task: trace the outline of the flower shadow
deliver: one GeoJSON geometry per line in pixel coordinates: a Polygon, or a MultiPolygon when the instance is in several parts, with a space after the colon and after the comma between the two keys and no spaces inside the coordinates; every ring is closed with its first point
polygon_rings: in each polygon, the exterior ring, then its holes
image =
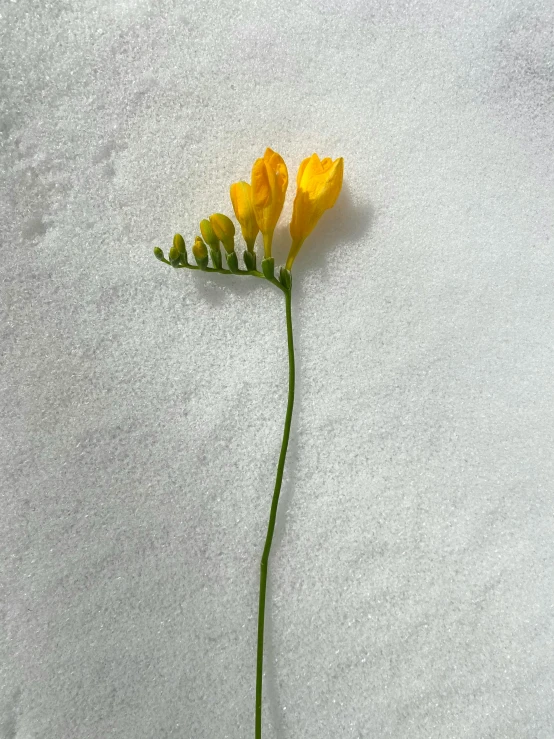
{"type": "MultiPolygon", "coordinates": [[[[236,276],[224,274],[210,273],[197,273],[201,279],[191,280],[191,290],[195,291],[198,296],[213,308],[221,307],[230,296],[241,296],[245,297],[252,294],[252,291],[270,287],[264,280],[249,276],[236,276]]],[[[261,259],[259,256],[258,261],[258,269],[260,269],[261,259]]]]}
{"type": "MultiPolygon", "coordinates": [[[[355,243],[370,232],[374,219],[375,213],[372,203],[355,201],[347,184],[345,183],[335,206],[324,213],[321,219],[302,247],[294,263],[293,272],[294,276],[302,276],[305,271],[318,270],[320,279],[329,277],[329,263],[332,252],[339,247],[347,262],[352,249],[357,248],[355,243]]],[[[291,242],[287,225],[277,229],[274,240],[274,252],[276,264],[284,264],[291,242]]]]}
{"type": "MultiPolygon", "coordinates": [[[[371,203],[361,203],[354,200],[348,185],[344,184],[339,199],[332,209],[324,213],[321,219],[302,247],[294,263],[293,274],[297,279],[302,278],[305,272],[317,271],[319,279],[326,281],[332,277],[329,266],[334,249],[340,248],[342,257],[346,263],[352,263],[351,252],[358,248],[355,243],[370,231],[374,218],[375,211],[371,203]]],[[[228,296],[250,295],[252,291],[264,286],[264,281],[249,277],[235,277],[231,279],[229,275],[209,274],[204,273],[201,280],[191,280],[191,289],[213,307],[221,306],[228,296]]],[[[273,243],[273,254],[275,261],[277,276],[279,267],[285,263],[291,243],[288,223],[282,222],[276,228],[273,243]]],[[[260,270],[263,257],[263,246],[260,235],[256,246],[258,267],[260,270]]],[[[240,235],[237,239],[237,250],[241,263],[244,247],[240,235]]]]}

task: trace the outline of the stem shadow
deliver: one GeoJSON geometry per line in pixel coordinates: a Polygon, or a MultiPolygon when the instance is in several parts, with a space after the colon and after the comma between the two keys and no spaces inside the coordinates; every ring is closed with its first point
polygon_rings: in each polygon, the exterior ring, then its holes
{"type": "MultiPolygon", "coordinates": [[[[266,620],[265,629],[265,683],[267,699],[272,725],[276,739],[287,739],[287,734],[285,724],[286,715],[282,705],[280,690],[277,675],[277,657],[274,640],[273,598],[274,590],[274,584],[271,565],[268,569],[266,620]]],[[[299,404],[295,396],[295,412],[292,419],[286,467],[286,475],[280,497],[272,549],[272,554],[280,547],[286,530],[286,513],[289,509],[294,493],[294,482],[298,458],[298,428],[297,413],[299,404]]]]}
{"type": "MultiPolygon", "coordinates": [[[[286,514],[289,509],[293,499],[299,454],[298,433],[303,382],[302,377],[302,353],[300,349],[301,327],[300,311],[293,291],[293,320],[295,344],[295,401],[285,468],[285,473],[282,486],[272,548],[272,554],[280,548],[286,531],[286,514]]],[[[287,739],[288,733],[285,724],[286,714],[282,707],[281,694],[277,677],[277,654],[275,649],[274,634],[273,604],[274,584],[270,557],[270,565],[268,569],[266,620],[265,631],[265,683],[267,700],[275,739],[287,739]]]]}
{"type": "MultiPolygon", "coordinates": [[[[304,268],[319,270],[319,278],[326,282],[333,276],[329,266],[331,251],[340,246],[345,263],[355,263],[349,252],[360,249],[356,242],[370,230],[374,217],[374,209],[371,203],[355,203],[349,190],[345,187],[327,223],[324,216],[309,239],[315,243],[315,249],[309,249],[310,240],[300,252],[294,266],[294,276],[303,274],[304,268]]],[[[298,304],[302,301],[296,296],[293,288],[293,317],[295,348],[296,392],[283,485],[280,497],[272,549],[272,554],[281,546],[286,530],[286,516],[293,499],[299,455],[298,434],[303,382],[302,367],[302,313],[298,304]]],[[[270,558],[266,595],[267,601],[265,631],[264,659],[265,692],[275,739],[287,739],[288,733],[285,723],[286,714],[282,706],[281,693],[277,676],[277,657],[274,638],[275,633],[272,607],[274,588],[270,558]]],[[[283,248],[285,241],[285,229],[280,229],[276,234],[274,251],[277,264],[284,261],[288,247],[283,248]]]]}

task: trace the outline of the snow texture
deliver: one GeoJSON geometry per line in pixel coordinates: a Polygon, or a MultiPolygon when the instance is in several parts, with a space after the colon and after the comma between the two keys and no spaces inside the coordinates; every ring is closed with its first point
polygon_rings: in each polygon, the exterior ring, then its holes
{"type": "Polygon", "coordinates": [[[284,0],[79,0],[0,0],[0,209],[2,308],[0,586],[0,739],[242,739],[253,736],[256,619],[259,565],[285,412],[287,371],[283,295],[262,281],[171,270],[152,257],[155,244],[167,250],[177,230],[192,244],[200,219],[217,210],[232,214],[227,189],[269,145],[284,156],[292,180],[274,251],[280,263],[285,256],[297,165],[312,152],[345,159],[345,187],[334,210],[325,214],[295,263],[293,304],[299,379],[292,437],[270,575],[263,739],[552,739],[554,735],[554,252],[554,11],[550,0],[284,0]]]}

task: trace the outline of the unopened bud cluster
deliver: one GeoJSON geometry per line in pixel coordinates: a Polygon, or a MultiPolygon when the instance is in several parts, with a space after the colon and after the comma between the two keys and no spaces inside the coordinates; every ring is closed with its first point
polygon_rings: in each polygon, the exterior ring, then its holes
{"type": "MultiPolygon", "coordinates": [[[[196,236],[192,249],[192,254],[197,266],[201,269],[235,273],[248,272],[256,273],[256,256],[253,250],[248,248],[244,253],[245,270],[240,269],[237,254],[235,250],[235,227],[230,218],[223,214],[217,213],[200,222],[199,226],[201,235],[196,236]],[[226,268],[224,268],[223,263],[221,245],[225,256],[226,268]]],[[[158,246],[154,250],[154,254],[159,260],[167,263],[174,267],[182,267],[195,268],[188,260],[185,242],[181,234],[176,234],[172,246],[166,259],[162,250],[158,246]]]]}
{"type": "Polygon", "coordinates": [[[235,246],[235,225],[225,214],[215,213],[200,222],[200,235],[196,236],[191,252],[196,264],[189,263],[183,236],[176,234],[167,260],[159,247],[154,248],[156,258],[176,268],[198,269],[223,273],[246,274],[265,278],[286,291],[291,291],[291,270],[293,262],[306,238],[311,232],[325,210],[332,208],[341,190],[343,173],[343,158],[333,161],[329,158],[320,159],[315,153],[300,164],[297,179],[297,189],[290,228],[292,242],[285,266],[280,268],[279,281],[275,277],[274,260],[272,256],[272,242],[275,228],[283,207],[288,183],[288,172],[285,162],[279,154],[268,148],[263,157],[256,160],[252,168],[251,183],[242,181],[231,184],[230,195],[235,215],[240,225],[246,248],[243,253],[244,269],[240,268],[235,246]],[[261,272],[257,270],[255,244],[258,233],[262,234],[264,246],[264,258],[261,265],[261,272]],[[224,254],[226,266],[222,265],[224,254]]]}

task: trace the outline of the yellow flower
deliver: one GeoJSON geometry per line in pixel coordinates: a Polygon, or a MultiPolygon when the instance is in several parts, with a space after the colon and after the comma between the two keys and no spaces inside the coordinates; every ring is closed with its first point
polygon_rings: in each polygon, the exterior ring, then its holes
{"type": "Polygon", "coordinates": [[[230,195],[235,215],[241,226],[242,233],[249,251],[253,251],[255,241],[259,230],[254,211],[252,200],[252,190],[251,185],[243,181],[231,184],[230,191],[230,195]]]}
{"type": "Polygon", "coordinates": [[[274,230],[282,210],[288,183],[288,173],[287,168],[281,156],[267,147],[263,158],[257,159],[252,167],[252,201],[257,224],[264,238],[264,253],[266,258],[271,257],[271,246],[274,230]]]}
{"type": "Polygon", "coordinates": [[[290,270],[294,260],[304,241],[314,228],[324,211],[333,207],[341,190],[343,177],[343,158],[338,158],[333,162],[329,157],[321,160],[316,153],[304,160],[299,167],[297,178],[297,191],[294,202],[292,219],[290,225],[290,232],[292,239],[292,243],[286,264],[286,269],[290,270]]]}
{"type": "Polygon", "coordinates": [[[211,215],[209,219],[213,231],[218,240],[222,242],[226,251],[230,253],[234,251],[234,243],[235,227],[232,221],[226,216],[223,214],[217,213],[211,215]]]}

